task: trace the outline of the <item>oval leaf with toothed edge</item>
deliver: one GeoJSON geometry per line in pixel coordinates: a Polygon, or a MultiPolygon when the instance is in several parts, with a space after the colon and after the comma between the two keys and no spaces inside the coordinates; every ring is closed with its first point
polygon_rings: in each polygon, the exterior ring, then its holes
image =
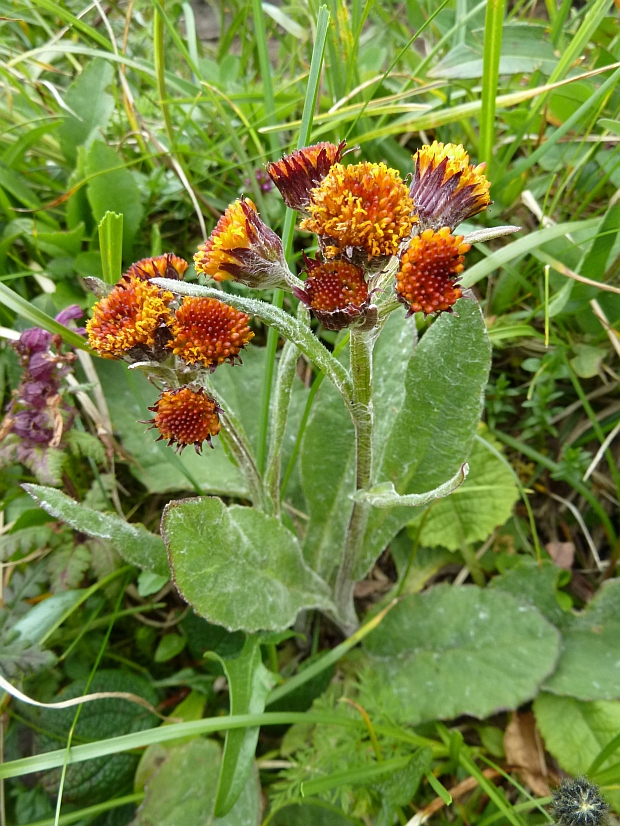
{"type": "Polygon", "coordinates": [[[370,656],[370,663],[362,678],[362,705],[372,714],[371,709],[380,709],[382,714],[412,725],[426,720],[451,719],[463,714],[483,718],[500,710],[513,709],[535,696],[542,683],[555,668],[560,646],[560,633],[534,607],[520,604],[508,594],[472,586],[450,586],[443,584],[422,593],[405,597],[364,641],[364,647],[370,656]]]}
{"type": "Polygon", "coordinates": [[[98,512],[74,500],[55,488],[24,483],[23,487],[42,508],[54,517],[63,521],[75,529],[92,537],[109,540],[127,562],[166,577],[169,573],[165,546],[160,536],[151,533],[140,523],[129,523],[114,514],[98,512]]]}
{"type": "Polygon", "coordinates": [[[202,497],[169,502],[162,517],[162,534],[167,545],[175,583],[182,596],[201,616],[232,631],[284,630],[292,624],[300,610],[310,608],[335,611],[326,583],[305,564],[297,538],[275,518],[252,508],[235,505],[227,508],[218,497],[202,497]]]}

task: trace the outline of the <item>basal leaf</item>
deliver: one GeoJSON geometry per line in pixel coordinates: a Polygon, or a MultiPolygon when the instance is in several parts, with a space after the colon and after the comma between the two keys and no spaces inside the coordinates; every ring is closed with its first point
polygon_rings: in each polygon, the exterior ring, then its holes
{"type": "Polygon", "coordinates": [[[364,646],[370,657],[371,664],[364,675],[362,705],[411,724],[434,719],[449,719],[465,714],[483,718],[501,709],[513,709],[534,696],[543,680],[553,670],[559,651],[559,633],[535,608],[523,606],[507,594],[470,586],[452,587],[440,584],[422,594],[407,596],[385,617],[380,626],[365,639],[364,646]]]}
{"type": "MultiPolygon", "coordinates": [[[[259,637],[248,637],[240,655],[233,659],[220,659],[228,680],[230,700],[230,715],[259,714],[264,711],[266,698],[275,683],[274,676],[263,666],[259,637]]],[[[251,775],[259,732],[258,727],[227,731],[215,805],[215,812],[218,817],[226,815],[233,809],[243,791],[251,775]]]]}
{"type": "MultiPolygon", "coordinates": [[[[393,416],[383,455],[375,464],[373,484],[391,482],[399,494],[423,493],[434,489],[454,477],[469,455],[481,412],[490,363],[490,348],[480,308],[475,301],[463,297],[456,303],[454,315],[442,314],[422,337],[407,367],[405,378],[405,394],[399,409],[393,416]]],[[[371,513],[366,534],[364,554],[355,576],[361,578],[393,537],[412,517],[412,510],[404,507],[388,510],[374,509],[371,513]]]]}
{"type": "Polygon", "coordinates": [[[201,615],[210,621],[232,630],[283,630],[291,625],[300,610],[307,608],[333,609],[326,583],[304,563],[296,537],[276,519],[253,508],[234,505],[228,508],[217,497],[203,497],[172,502],[166,507],[162,520],[162,533],[167,545],[175,582],[184,599],[201,615]]]}
{"type": "Polygon", "coordinates": [[[561,655],[556,670],[545,684],[545,689],[555,694],[572,696],[581,700],[610,700],[620,698],[620,579],[607,580],[582,613],[568,617],[562,627],[562,640],[561,655]]]}
{"type": "Polygon", "coordinates": [[[216,793],[216,785],[222,750],[216,741],[203,738],[194,738],[188,742],[168,748],[158,746],[152,762],[151,774],[146,783],[145,799],[138,810],[133,826],[178,826],[182,824],[193,824],[197,826],[258,826],[260,815],[260,793],[256,776],[250,776],[236,805],[225,818],[215,818],[213,813],[216,793]]]}
{"type": "Polygon", "coordinates": [[[106,127],[114,108],[114,98],[105,91],[112,81],[113,71],[111,63],[101,58],[96,58],[85,66],[84,70],[68,88],[64,98],[66,105],[76,114],[66,116],[57,131],[58,138],[64,155],[71,163],[75,163],[77,158],[77,147],[81,145],[88,147],[97,134],[106,127]]]}
{"type": "Polygon", "coordinates": [[[516,565],[501,575],[493,578],[489,584],[488,588],[496,588],[511,595],[518,600],[535,606],[546,618],[556,626],[561,626],[567,615],[556,598],[558,588],[570,579],[570,574],[548,560],[542,560],[540,565],[536,559],[521,556],[516,565]]]}
{"type": "Polygon", "coordinates": [[[140,523],[129,523],[114,514],[95,511],[77,502],[57,489],[36,485],[28,484],[23,487],[40,505],[46,511],[56,518],[62,520],[75,529],[93,537],[109,540],[127,562],[152,571],[157,574],[164,576],[169,572],[165,547],[161,537],[151,533],[140,523]]]}
{"type": "MultiPolygon", "coordinates": [[[[463,542],[470,543],[485,540],[495,527],[504,524],[511,514],[519,493],[510,469],[481,443],[475,441],[468,459],[469,473],[465,481],[450,495],[434,503],[426,518],[420,539],[421,543],[428,547],[441,546],[453,551],[458,550],[463,542]]],[[[422,519],[421,513],[413,524],[422,519]]]]}

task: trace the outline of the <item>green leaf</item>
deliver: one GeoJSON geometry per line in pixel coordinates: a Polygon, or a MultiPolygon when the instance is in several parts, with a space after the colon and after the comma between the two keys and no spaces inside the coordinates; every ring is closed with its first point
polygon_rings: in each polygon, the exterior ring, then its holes
{"type": "Polygon", "coordinates": [[[604,118],[597,121],[597,125],[612,132],[613,134],[620,135],[620,121],[616,120],[606,119],[604,118]]]}
{"type": "Polygon", "coordinates": [[[184,599],[203,617],[230,630],[284,630],[290,626],[301,609],[308,608],[333,609],[326,583],[305,564],[296,537],[276,519],[254,509],[235,505],[227,508],[219,498],[205,497],[172,502],[167,505],[162,518],[162,534],[167,544],[175,582],[184,599]]]}
{"type": "Polygon", "coordinates": [[[284,806],[269,820],[271,826],[350,826],[356,822],[326,803],[316,800],[311,800],[303,803],[284,806]]]}
{"type": "Polygon", "coordinates": [[[540,565],[536,559],[521,556],[518,563],[501,575],[493,578],[488,586],[510,594],[517,600],[534,606],[551,622],[556,626],[560,626],[567,615],[563,610],[557,598],[558,588],[565,584],[570,578],[570,574],[558,567],[548,560],[542,560],[540,565]]]}
{"type": "MultiPolygon", "coordinates": [[[[86,763],[68,766],[63,793],[63,801],[76,803],[86,802],[95,803],[108,799],[122,787],[130,783],[138,761],[137,755],[125,753],[107,757],[100,757],[86,763]]],[[[75,730],[75,736],[78,742],[97,740],[152,728],[157,722],[157,718],[142,707],[126,700],[109,698],[83,705],[75,730]]],[[[36,721],[36,752],[43,752],[58,748],[66,739],[75,716],[75,708],[35,710],[28,706],[26,713],[36,721]]],[[[150,683],[141,677],[116,670],[101,670],[95,676],[89,688],[90,693],[106,691],[123,691],[139,695],[153,705],[157,704],[157,696],[150,683]]],[[[74,682],[56,696],[58,701],[74,698],[85,693],[86,678],[74,682]]],[[[46,772],[42,778],[43,787],[51,794],[57,793],[61,768],[46,772]]]]}
{"type": "MultiPolygon", "coordinates": [[[[225,671],[228,680],[230,700],[230,714],[259,714],[264,711],[266,698],[275,683],[274,677],[262,664],[260,639],[256,637],[248,637],[240,655],[233,659],[219,659],[225,671]]],[[[242,793],[248,781],[252,770],[259,732],[258,727],[227,731],[214,811],[218,817],[222,817],[230,812],[242,793]]]]}
{"type": "Polygon", "coordinates": [[[153,765],[156,769],[146,783],[146,796],[137,813],[133,826],[177,826],[181,824],[193,824],[197,826],[257,826],[260,815],[260,793],[256,776],[250,776],[237,803],[228,816],[216,819],[213,814],[216,792],[216,779],[219,767],[221,751],[219,746],[214,740],[196,738],[186,743],[165,749],[160,746],[153,765]]]}
{"type": "Polygon", "coordinates": [[[464,464],[454,477],[435,489],[421,494],[411,494],[399,495],[391,482],[386,482],[367,489],[357,491],[353,497],[355,501],[365,501],[377,508],[391,508],[399,506],[414,507],[422,506],[439,499],[446,497],[462,485],[467,475],[468,465],[464,464]]]}
{"type": "MultiPolygon", "coordinates": [[[[496,527],[505,523],[511,515],[514,504],[520,497],[510,469],[481,443],[475,440],[468,462],[470,470],[465,482],[449,496],[433,504],[425,522],[420,539],[423,545],[429,547],[441,546],[453,551],[458,550],[463,542],[472,543],[485,540],[496,527]]],[[[414,520],[415,525],[422,519],[421,515],[414,520]]],[[[492,443],[499,449],[498,443],[492,443]]]]}
{"type": "Polygon", "coordinates": [[[385,618],[379,627],[366,638],[364,645],[372,664],[364,673],[361,703],[367,709],[381,709],[381,713],[406,722],[410,725],[426,720],[449,719],[465,714],[483,718],[501,709],[513,709],[534,696],[539,686],[555,665],[559,648],[559,633],[534,608],[523,606],[507,594],[472,586],[456,587],[440,585],[421,594],[405,597],[385,618]]]}
{"type": "Polygon", "coordinates": [[[182,652],[186,645],[187,641],[185,637],[174,633],[170,633],[161,638],[154,654],[154,662],[159,663],[167,662],[182,652]]]}
{"type": "Polygon", "coordinates": [[[555,694],[572,696],[582,700],[610,700],[620,698],[620,579],[612,579],[605,582],[597,594],[581,614],[567,617],[562,629],[562,647],[557,669],[545,684],[545,689],[555,694]]]}
{"type": "Polygon", "coordinates": [[[56,518],[62,520],[75,529],[94,537],[109,540],[127,562],[146,569],[163,576],[169,573],[165,547],[161,537],[152,534],[140,523],[129,523],[114,514],[97,512],[82,505],[57,489],[27,483],[24,488],[42,508],[56,518]]]}
{"type": "Polygon", "coordinates": [[[137,588],[139,596],[143,598],[158,592],[171,578],[168,576],[161,576],[152,572],[147,570],[142,570],[138,577],[137,588]]]}
{"type": "MultiPolygon", "coordinates": [[[[468,458],[483,406],[483,396],[490,364],[490,347],[482,315],[477,302],[464,298],[457,301],[455,315],[444,314],[437,319],[423,336],[408,364],[404,378],[404,396],[397,409],[386,413],[390,417],[391,426],[384,450],[375,463],[374,484],[391,482],[399,494],[415,494],[433,490],[455,476],[468,458]]],[[[361,579],[374,561],[400,529],[412,519],[411,509],[398,507],[390,510],[372,510],[366,533],[364,554],[355,576],[361,579]]]]}
{"type": "Polygon", "coordinates": [[[87,187],[87,196],[95,219],[98,223],[108,211],[123,214],[123,258],[131,259],[134,240],[144,214],[141,196],[131,172],[127,169],[123,160],[114,149],[98,140],[93,142],[85,158],[85,171],[90,180],[87,187]]]}
{"type": "Polygon", "coordinates": [[[108,284],[116,284],[121,277],[122,273],[123,215],[107,211],[101,220],[98,228],[103,276],[104,282],[108,284]]]}
{"type": "Polygon", "coordinates": [[[430,769],[433,755],[431,748],[423,748],[416,752],[405,767],[392,773],[386,780],[376,784],[382,798],[381,820],[377,823],[387,826],[393,823],[397,808],[409,805],[415,796],[422,779],[430,769]]]}
{"type": "Polygon", "coordinates": [[[77,146],[84,145],[87,149],[92,142],[106,127],[114,108],[114,98],[105,91],[112,81],[114,71],[110,62],[102,58],[97,58],[85,65],[84,70],[68,88],[64,96],[65,103],[76,115],[65,117],[57,131],[62,152],[70,163],[75,164],[77,157],[77,146]]]}
{"type": "MultiPolygon", "coordinates": [[[[538,727],[545,742],[546,749],[556,758],[561,768],[570,775],[577,776],[586,774],[590,766],[606,746],[620,734],[620,702],[599,701],[595,702],[583,702],[573,698],[556,696],[542,691],[535,701],[533,707],[538,727]]],[[[620,812],[620,791],[605,792],[605,797],[609,800],[616,812],[620,812]]],[[[616,754],[615,758],[611,757],[599,768],[599,772],[618,759],[616,754]]]]}
{"type": "Polygon", "coordinates": [[[27,614],[12,626],[12,630],[18,633],[20,637],[34,643],[38,643],[42,641],[51,629],[55,627],[58,621],[65,615],[66,611],[78,603],[82,596],[84,590],[71,590],[55,594],[32,607],[27,614]]]}

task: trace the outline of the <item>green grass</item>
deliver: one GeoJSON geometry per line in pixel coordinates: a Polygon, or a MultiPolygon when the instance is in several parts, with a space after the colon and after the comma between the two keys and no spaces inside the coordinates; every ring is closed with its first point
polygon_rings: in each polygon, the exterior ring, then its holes
{"type": "MultiPolygon", "coordinates": [[[[212,37],[200,40],[206,6],[143,1],[89,7],[74,0],[7,0],[0,10],[0,327],[8,331],[39,325],[75,348],[85,346],[79,334],[53,320],[71,302],[90,308],[84,277],[115,283],[122,269],[145,256],[172,250],[189,261],[228,204],[243,193],[253,199],[266,223],[281,234],[291,266],[297,268],[308,237],[295,232],[296,217],[256,174],[271,159],[318,140],[348,141],[349,159],[385,160],[405,177],[411,170],[411,154],[428,140],[463,143],[475,163],[486,162],[494,205],[465,229],[515,223],[521,233],[474,246],[462,281],[480,301],[495,352],[486,408],[487,431],[479,436],[518,479],[521,500],[505,523],[453,553],[419,544],[422,528],[403,531],[380,566],[362,608],[372,612],[390,596],[475,570],[478,582],[493,581],[522,559],[547,560],[560,541],[574,546],[573,577],[558,571],[558,604],[580,610],[618,570],[619,445],[614,439],[586,479],[586,469],[620,419],[617,342],[620,331],[620,209],[616,201],[620,185],[620,36],[612,0],[588,0],[583,4],[456,0],[395,3],[294,0],[278,8],[248,0],[208,6],[212,37]],[[112,213],[123,213],[121,241],[112,213]],[[592,545],[604,564],[598,571],[592,545]]],[[[366,676],[357,638],[344,642],[316,612],[290,637],[264,639],[265,662],[281,672],[265,713],[230,719],[219,667],[202,657],[205,649],[235,651],[236,637],[210,626],[204,644],[173,587],[130,574],[110,546],[49,522],[19,486],[35,480],[31,470],[14,462],[2,467],[1,573],[0,651],[15,651],[10,629],[63,579],[80,598],[54,617],[31,657],[54,654],[33,664],[20,648],[10,680],[40,702],[52,702],[59,689],[101,668],[142,675],[157,690],[163,715],[180,713],[184,722],[92,740],[59,728],[53,752],[25,754],[23,743],[38,744],[48,722],[6,694],[2,697],[4,757],[0,822],[17,826],[74,823],[125,826],[145,792],[130,781],[76,793],[68,767],[119,754],[152,756],[158,744],[207,734],[217,738],[234,726],[262,725],[258,753],[266,822],[287,823],[274,812],[292,802],[320,802],[310,823],[383,824],[403,823],[468,777],[477,780],[471,791],[436,810],[431,823],[532,825],[548,822],[548,796],[531,795],[501,749],[509,714],[409,725],[371,707],[370,734],[361,710],[339,702],[342,696],[361,704],[366,676]],[[405,768],[427,745],[432,752],[409,800],[397,796],[405,768]],[[178,653],[164,662],[154,654],[168,634],[180,637],[178,653]],[[23,777],[64,765],[68,768],[63,796],[51,775],[23,777]],[[204,706],[198,713],[182,708],[188,697],[204,706]],[[380,820],[388,791],[397,802],[380,820]],[[500,767],[491,780],[482,769],[500,767]]],[[[100,442],[68,459],[61,482],[69,493],[101,510],[118,501],[125,515],[155,531],[166,502],[203,492],[236,497],[229,479],[215,485],[171,451],[141,449],[129,398],[148,416],[141,377],[130,371],[131,393],[118,402],[121,381],[77,374],[91,408],[78,407],[79,428],[100,442]]],[[[280,337],[257,321],[255,345],[266,348],[262,390],[245,401],[254,411],[252,438],[260,470],[268,455],[280,337]]],[[[306,517],[299,481],[299,448],[324,376],[302,363],[297,371],[310,392],[298,415],[302,431],[286,457],[283,519],[302,526],[306,517]]],[[[619,731],[608,729],[581,770],[605,782],[617,811],[619,731]]],[[[19,381],[19,364],[8,344],[0,347],[0,386],[5,406],[19,381]]],[[[547,766],[574,774],[576,761],[555,740],[547,730],[547,766]]],[[[297,306],[288,295],[262,295],[293,315],[297,306]]],[[[344,347],[331,332],[316,329],[328,349],[344,347]]],[[[228,281],[223,290],[246,294],[228,281]]],[[[606,701],[616,710],[620,694],[606,701]]]]}

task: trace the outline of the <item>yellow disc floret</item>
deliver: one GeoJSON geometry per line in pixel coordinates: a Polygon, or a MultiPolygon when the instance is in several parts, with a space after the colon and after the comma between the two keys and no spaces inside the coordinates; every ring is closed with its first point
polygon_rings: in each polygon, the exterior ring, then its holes
{"type": "Polygon", "coordinates": [[[136,346],[153,347],[156,342],[156,331],[170,323],[172,319],[172,313],[168,305],[173,301],[173,294],[167,291],[163,291],[148,281],[124,276],[107,296],[96,303],[93,309],[93,316],[86,324],[90,346],[100,355],[108,358],[121,357],[136,346]]]}
{"type": "Polygon", "coordinates": [[[346,167],[338,163],[333,165],[321,184],[311,192],[311,202],[308,208],[310,216],[302,222],[301,227],[320,236],[325,243],[324,252],[328,257],[333,257],[352,248],[361,248],[369,259],[376,256],[397,254],[401,241],[408,237],[415,222],[414,206],[406,187],[397,171],[389,168],[383,163],[364,162],[346,167]]]}

